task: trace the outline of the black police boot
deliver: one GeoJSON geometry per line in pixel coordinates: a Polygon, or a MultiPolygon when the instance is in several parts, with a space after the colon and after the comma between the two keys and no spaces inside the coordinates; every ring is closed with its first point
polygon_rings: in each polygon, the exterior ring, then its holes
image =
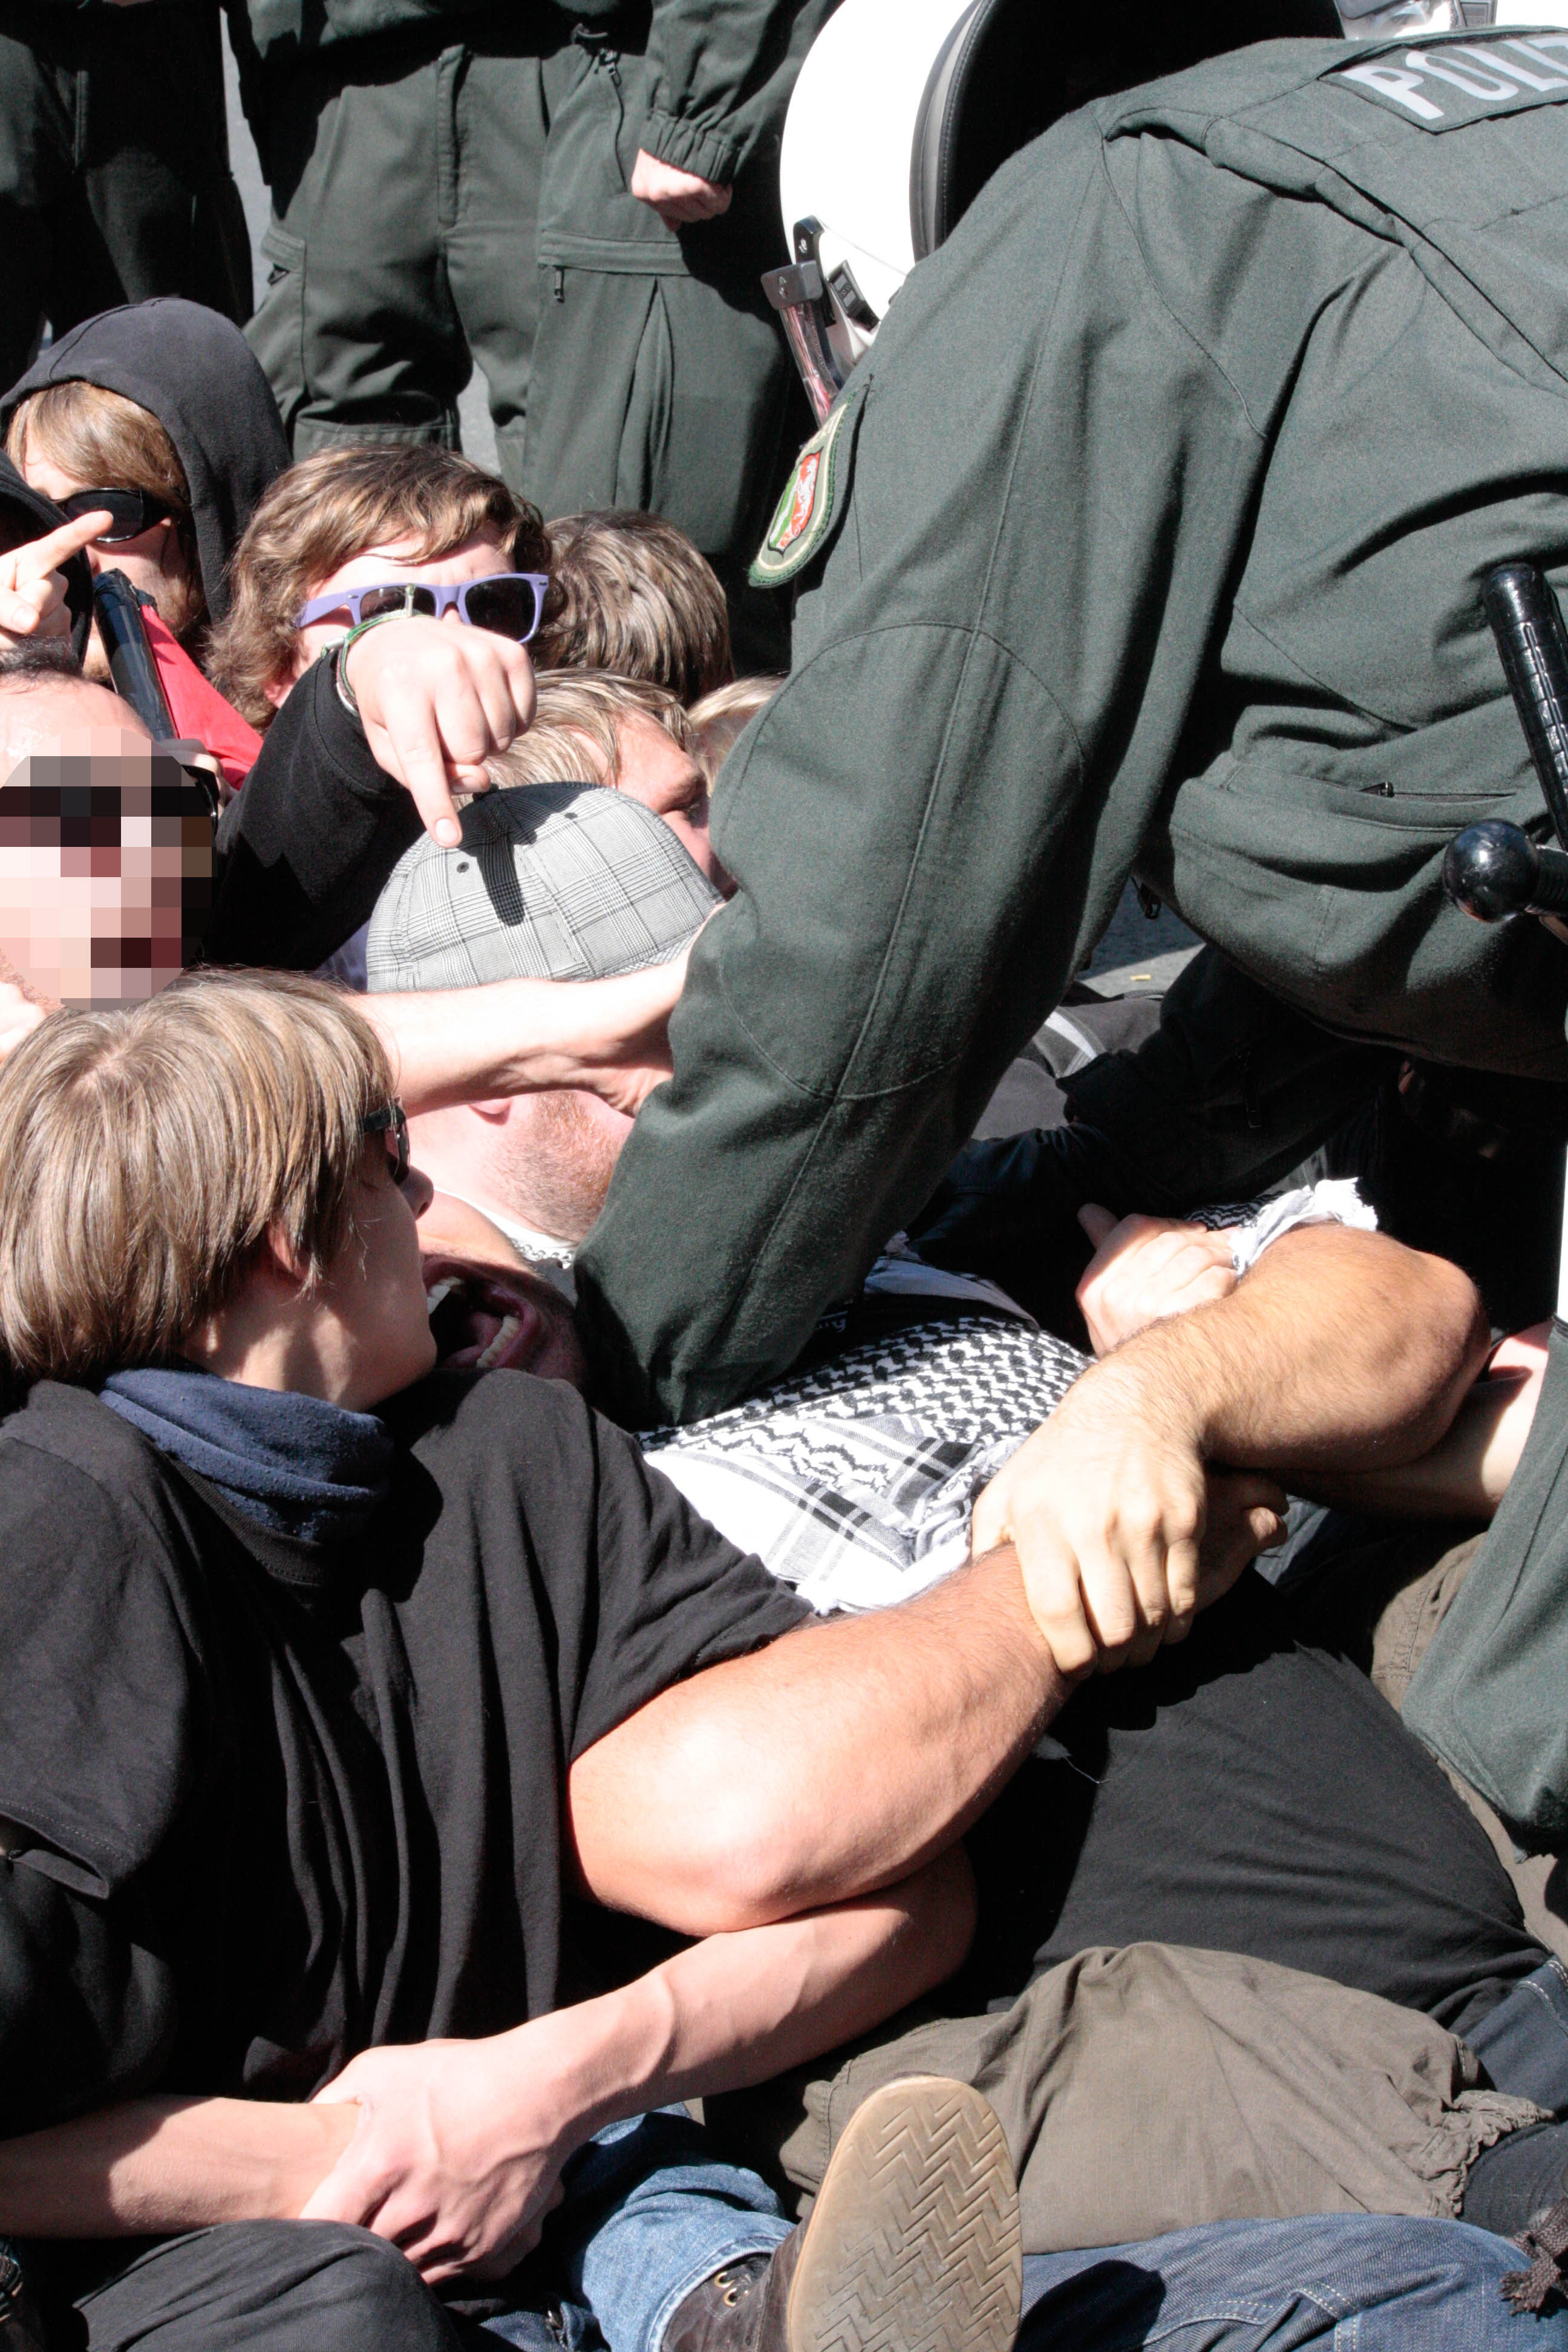
{"type": "Polygon", "coordinates": [[[855,2113],[834,2151],[811,2214],[770,2256],[755,2254],[731,2263],[699,2286],[679,2305],[665,2332],[661,2352],[1010,2352],[1020,2317],[1022,2267],[1016,2191],[1004,2134],[989,2104],[971,2087],[941,2078],[914,2077],[875,2092],[855,2113]]]}

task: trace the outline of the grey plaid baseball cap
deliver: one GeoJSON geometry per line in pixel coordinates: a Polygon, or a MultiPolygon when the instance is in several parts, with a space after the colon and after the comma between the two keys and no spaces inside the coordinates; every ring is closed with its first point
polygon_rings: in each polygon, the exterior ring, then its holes
{"type": "Polygon", "coordinates": [[[367,930],[366,968],[370,991],[437,991],[518,977],[590,979],[627,972],[668,961],[687,943],[721,897],[664,822],[637,802],[609,788],[563,782],[497,790],[475,798],[461,814],[462,841],[449,849],[425,835],[399,860],[378,899],[367,930]]]}

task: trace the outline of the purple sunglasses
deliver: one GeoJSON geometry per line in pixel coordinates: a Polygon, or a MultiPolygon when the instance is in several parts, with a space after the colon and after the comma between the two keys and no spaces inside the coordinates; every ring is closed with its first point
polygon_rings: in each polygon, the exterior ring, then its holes
{"type": "Polygon", "coordinates": [[[541,623],[549,575],[524,573],[500,573],[460,584],[416,582],[388,583],[323,594],[309,601],[297,616],[296,626],[301,628],[348,610],[353,626],[389,614],[408,613],[438,618],[455,604],[464,623],[525,643],[532,639],[541,623]]]}

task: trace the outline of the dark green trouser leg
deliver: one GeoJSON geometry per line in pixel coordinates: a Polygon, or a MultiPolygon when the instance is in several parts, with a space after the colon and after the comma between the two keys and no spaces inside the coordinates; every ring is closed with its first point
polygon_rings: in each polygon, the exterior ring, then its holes
{"type": "Polygon", "coordinates": [[[500,472],[514,490],[521,489],[525,462],[524,442],[538,320],[539,274],[536,260],[540,187],[549,119],[582,69],[582,55],[566,37],[568,20],[553,10],[554,22],[534,25],[531,34],[538,58],[501,50],[493,37],[470,54],[453,94],[454,125],[462,162],[444,247],[451,299],[473,358],[486,380],[500,472]]]}
{"type": "Polygon", "coordinates": [[[456,445],[456,402],[468,373],[468,355],[449,299],[441,251],[439,207],[441,58],[358,57],[355,45],[302,67],[268,89],[265,152],[272,186],[273,215],[262,245],[273,268],[247,335],[270,382],[297,457],[340,441],[384,439],[456,445]]]}
{"type": "Polygon", "coordinates": [[[273,385],[297,456],[340,441],[384,438],[457,445],[457,403],[475,357],[489,377],[503,472],[518,480],[536,298],[534,248],[549,51],[563,43],[558,13],[522,6],[501,24],[487,18],[470,44],[353,43],[272,82],[266,94],[265,144],[275,212],[263,246],[275,266],[248,336],[273,385]]]}
{"type": "Polygon", "coordinates": [[[743,583],[789,457],[808,426],[791,365],[757,281],[777,239],[764,170],[737,188],[731,218],[679,238],[628,193],[647,75],[641,58],[596,55],[569,40],[561,12],[529,6],[469,26],[468,44],[353,43],[270,85],[265,142],[275,215],[264,244],[275,270],[248,334],[277,394],[297,456],[342,440],[385,437],[456,444],[457,404],[473,357],[487,378],[501,472],[549,515],[624,504],[660,512],[684,528],[718,568],[730,593],[742,667],[785,667],[789,626],[783,599],[757,597],[743,583]]]}
{"type": "Polygon", "coordinates": [[[216,11],[187,0],[82,14],[0,0],[0,389],[22,373],[47,317],[58,332],[100,310],[161,294],[185,294],[243,321],[251,299],[249,246],[239,199],[229,173],[216,11]]]}

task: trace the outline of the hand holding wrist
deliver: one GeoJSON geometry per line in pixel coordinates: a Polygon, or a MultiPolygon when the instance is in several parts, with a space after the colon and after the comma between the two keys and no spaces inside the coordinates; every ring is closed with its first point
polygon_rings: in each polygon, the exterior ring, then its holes
{"type": "Polygon", "coordinates": [[[1199,1597],[1199,1550],[1207,1504],[1202,1445],[1178,1383],[1163,1391],[1128,1351],[1087,1372],[985,1489],[973,1507],[973,1545],[977,1554],[1011,1541],[1017,1552],[1031,1611],[1065,1676],[1147,1659],[1167,1636],[1185,1631],[1199,1597]]]}
{"type": "Polygon", "coordinates": [[[637,2112],[613,2096],[614,2064],[581,2021],[598,2003],[552,2014],[489,2040],[384,2047],[361,2053],[318,2097],[317,2105],[354,2104],[354,2129],[342,2158],[304,2206],[301,2217],[356,2223],[394,2240],[432,2284],[465,2273],[484,2278],[505,2275],[537,2243],[544,2216],[559,2200],[559,2174],[567,2158],[609,2115],[637,2112]]]}

